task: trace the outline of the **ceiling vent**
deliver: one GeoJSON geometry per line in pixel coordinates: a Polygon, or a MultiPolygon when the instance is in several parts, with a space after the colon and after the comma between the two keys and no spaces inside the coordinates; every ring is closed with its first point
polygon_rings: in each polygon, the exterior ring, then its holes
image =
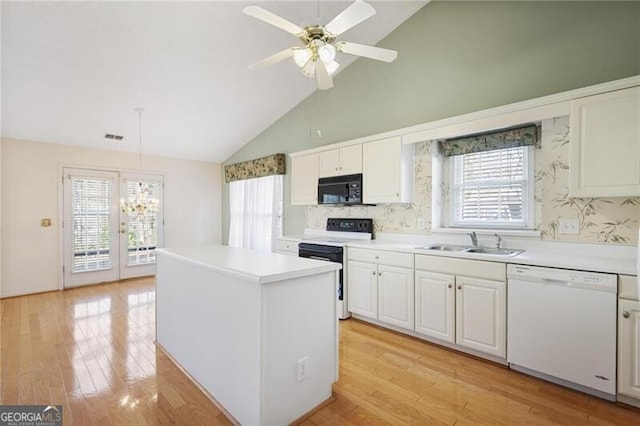
{"type": "Polygon", "coordinates": [[[104,138],[117,141],[119,141],[123,140],[124,137],[121,135],[109,134],[105,134],[104,138]]]}

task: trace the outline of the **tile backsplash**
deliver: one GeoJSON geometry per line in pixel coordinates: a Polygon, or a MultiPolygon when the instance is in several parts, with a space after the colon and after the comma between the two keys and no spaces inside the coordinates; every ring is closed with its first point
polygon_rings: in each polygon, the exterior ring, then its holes
{"type": "MultiPolygon", "coordinates": [[[[542,240],[551,240],[590,243],[637,244],[640,215],[640,197],[630,198],[569,198],[569,162],[570,156],[569,133],[569,116],[565,116],[541,121],[541,148],[535,150],[535,176],[536,226],[541,232],[542,240]],[[560,219],[577,219],[580,232],[576,235],[559,234],[559,223],[560,219]]],[[[375,232],[426,234],[430,233],[432,221],[432,161],[431,152],[434,142],[429,141],[415,144],[414,171],[415,175],[414,190],[414,204],[382,204],[374,206],[345,207],[309,206],[306,210],[306,228],[324,229],[327,217],[364,217],[373,219],[375,232]],[[423,221],[425,228],[419,229],[418,224],[423,221]]]]}

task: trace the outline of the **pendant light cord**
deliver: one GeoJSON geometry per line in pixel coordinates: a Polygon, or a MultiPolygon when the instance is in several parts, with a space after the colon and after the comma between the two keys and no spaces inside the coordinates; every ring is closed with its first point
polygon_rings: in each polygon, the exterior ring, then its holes
{"type": "Polygon", "coordinates": [[[138,111],[139,121],[139,151],[138,172],[140,183],[140,185],[142,185],[142,181],[141,183],[142,177],[142,114],[145,110],[142,108],[136,108],[137,113],[138,111]]]}

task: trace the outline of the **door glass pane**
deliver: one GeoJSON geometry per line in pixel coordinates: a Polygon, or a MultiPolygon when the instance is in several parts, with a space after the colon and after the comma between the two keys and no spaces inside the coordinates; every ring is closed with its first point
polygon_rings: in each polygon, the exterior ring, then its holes
{"type": "Polygon", "coordinates": [[[158,242],[158,230],[157,223],[160,198],[161,182],[152,182],[126,181],[127,199],[127,207],[124,211],[127,222],[128,235],[127,248],[127,265],[133,265],[150,264],[155,263],[155,252],[158,242]]]}
{"type": "Polygon", "coordinates": [[[72,273],[109,269],[112,267],[110,252],[110,206],[111,184],[111,179],[71,177],[72,199],[73,238],[72,242],[73,252],[72,273]]]}

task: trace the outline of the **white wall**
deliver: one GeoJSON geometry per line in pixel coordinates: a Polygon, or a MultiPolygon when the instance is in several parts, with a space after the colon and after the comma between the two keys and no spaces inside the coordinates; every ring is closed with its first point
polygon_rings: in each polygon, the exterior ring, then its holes
{"type": "MultiPolygon", "coordinates": [[[[2,263],[0,297],[60,289],[60,210],[59,201],[62,188],[59,172],[61,166],[81,166],[117,170],[136,170],[138,166],[138,154],[86,149],[63,145],[4,139],[1,146],[2,154],[0,160],[2,177],[0,181],[2,241],[1,259],[2,263]],[[46,228],[40,227],[41,218],[52,218],[53,226],[46,228]]],[[[186,245],[219,244],[221,240],[221,164],[145,156],[143,160],[143,170],[164,174],[165,179],[164,208],[166,247],[186,245]]]]}
{"type": "Polygon", "coordinates": [[[3,241],[2,234],[2,173],[2,151],[3,141],[0,137],[0,296],[3,290],[2,283],[2,239],[3,241]]]}

